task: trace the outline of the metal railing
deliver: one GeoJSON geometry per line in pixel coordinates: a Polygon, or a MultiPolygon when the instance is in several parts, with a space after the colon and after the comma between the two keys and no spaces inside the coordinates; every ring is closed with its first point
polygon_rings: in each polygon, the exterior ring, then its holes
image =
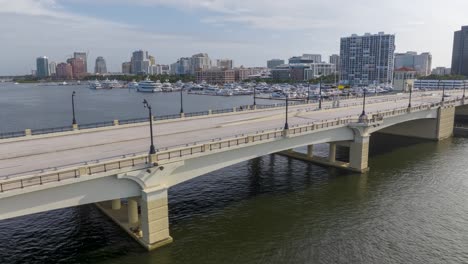
{"type": "MultiPolygon", "coordinates": [[[[258,142],[265,142],[278,139],[288,135],[297,135],[331,128],[344,127],[354,123],[360,123],[371,124],[383,121],[385,117],[397,116],[419,111],[429,110],[444,105],[452,105],[461,100],[459,98],[441,103],[436,103],[425,105],[421,105],[409,108],[402,108],[392,109],[375,113],[369,113],[373,118],[364,121],[359,120],[352,116],[348,116],[344,118],[338,118],[310,124],[292,126],[287,132],[282,129],[276,129],[268,131],[258,131],[253,134],[237,136],[232,138],[212,140],[208,142],[190,145],[188,144],[180,147],[161,150],[151,156],[151,162],[165,161],[177,158],[182,158],[187,156],[198,155],[209,152],[236,147],[258,142]]],[[[82,165],[74,168],[51,172],[47,172],[40,175],[33,176],[17,177],[21,179],[9,179],[0,181],[0,192],[2,192],[34,186],[41,185],[52,182],[58,182],[66,179],[75,178],[105,172],[134,167],[138,165],[144,165],[149,166],[150,157],[146,154],[143,154],[128,158],[122,158],[90,165],[82,165]]]]}
{"type": "MultiPolygon", "coordinates": [[[[182,146],[157,151],[151,158],[151,162],[167,161],[188,156],[199,155],[204,153],[237,147],[259,142],[265,142],[282,138],[287,135],[299,135],[316,131],[325,130],[331,128],[344,127],[350,124],[359,122],[369,124],[381,122],[387,117],[407,114],[407,113],[427,110],[442,106],[441,102],[428,105],[421,105],[409,108],[401,108],[384,111],[380,111],[376,113],[369,113],[373,118],[364,121],[359,120],[352,116],[330,120],[324,120],[320,122],[302,125],[297,125],[290,128],[287,132],[282,129],[276,129],[268,131],[258,131],[253,134],[236,136],[232,138],[212,140],[208,142],[189,144],[182,146]]],[[[19,179],[9,179],[0,181],[0,192],[26,188],[27,187],[41,185],[52,182],[58,182],[66,179],[77,178],[88,175],[105,172],[114,171],[126,168],[132,168],[139,165],[149,166],[150,157],[146,154],[141,154],[133,157],[116,159],[91,165],[86,164],[70,169],[65,169],[60,171],[48,172],[35,176],[26,176],[19,179]]],[[[447,101],[443,105],[448,105],[456,103],[459,99],[447,101]]]]}
{"type": "MultiPolygon", "coordinates": [[[[31,135],[39,135],[62,132],[68,132],[74,130],[73,126],[64,126],[62,127],[35,129],[31,129],[31,135]]],[[[101,122],[86,124],[79,124],[76,130],[81,130],[115,126],[114,121],[104,121],[106,122],[101,122]]],[[[23,131],[14,131],[12,132],[6,132],[0,133],[0,139],[23,137],[28,135],[23,131]]],[[[147,122],[149,118],[134,118],[136,119],[118,120],[118,125],[134,124],[147,122]]],[[[154,119],[159,121],[164,120],[177,119],[182,116],[179,114],[173,114],[169,115],[155,116],[154,119]]],[[[278,104],[257,105],[255,109],[261,109],[280,108],[285,106],[285,103],[280,103],[278,104]]],[[[185,113],[185,117],[189,117],[206,116],[210,114],[210,111],[200,111],[202,112],[185,113]]],[[[219,114],[234,112],[232,108],[228,109],[222,109],[212,110],[211,114],[219,114]]],[[[247,111],[254,110],[253,106],[249,105],[236,107],[236,111],[247,111]]],[[[289,106],[294,106],[307,104],[306,101],[291,101],[289,106]]],[[[357,106],[362,104],[362,102],[353,102],[355,103],[340,104],[340,107],[357,106]]],[[[379,102],[386,102],[396,100],[393,98],[385,98],[383,99],[379,98],[379,102]]],[[[334,108],[333,106],[322,106],[323,110],[334,108]]],[[[311,103],[318,102],[318,100],[311,100],[311,103]]],[[[324,100],[321,102],[332,102],[329,100],[324,100]]],[[[370,99],[380,97],[378,96],[370,97],[370,99]]]]}
{"type": "Polygon", "coordinates": [[[61,127],[49,128],[39,129],[35,129],[31,130],[31,134],[34,135],[39,135],[52,133],[65,132],[72,131],[73,129],[73,127],[71,126],[65,126],[61,127]]]}

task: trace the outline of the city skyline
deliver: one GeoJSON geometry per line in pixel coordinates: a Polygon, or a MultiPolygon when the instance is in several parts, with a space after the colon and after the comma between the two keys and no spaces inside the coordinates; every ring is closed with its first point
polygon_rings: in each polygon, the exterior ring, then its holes
{"type": "Polygon", "coordinates": [[[0,65],[0,75],[13,75],[30,74],[35,67],[34,57],[48,56],[50,62],[61,62],[66,60],[74,50],[89,51],[88,61],[93,61],[99,56],[106,58],[108,72],[120,72],[122,62],[127,61],[131,51],[140,49],[147,50],[156,57],[157,64],[171,64],[181,57],[199,53],[209,53],[211,58],[230,58],[239,66],[266,66],[266,61],[272,58],[287,59],[297,54],[318,53],[324,58],[339,53],[340,38],[351,35],[384,31],[396,35],[396,52],[416,51],[429,52],[433,55],[433,67],[442,66],[450,67],[454,32],[464,25],[462,11],[468,4],[458,0],[456,7],[433,1],[414,1],[409,3],[398,0],[390,5],[365,0],[359,1],[349,8],[343,9],[337,1],[324,2],[296,0],[294,5],[287,3],[276,3],[266,6],[259,1],[251,1],[247,4],[234,1],[164,1],[156,0],[134,1],[103,1],[97,4],[92,1],[28,0],[7,1],[0,0],[0,20],[4,34],[0,36],[3,48],[0,54],[3,60],[10,63],[0,65]],[[374,22],[376,4],[386,13],[374,22]],[[432,9],[440,10],[440,15],[431,14],[432,9]],[[310,15],[313,9],[321,10],[310,15]],[[299,35],[302,41],[295,41],[299,35]],[[294,18],[288,15],[294,13],[294,18]]]}

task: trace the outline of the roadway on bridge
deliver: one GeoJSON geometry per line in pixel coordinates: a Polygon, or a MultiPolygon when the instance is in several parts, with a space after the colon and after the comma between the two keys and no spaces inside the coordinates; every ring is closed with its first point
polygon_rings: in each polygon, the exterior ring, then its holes
{"type": "MultiPolygon", "coordinates": [[[[141,154],[149,150],[149,128],[148,123],[131,127],[117,126],[110,129],[90,131],[84,133],[42,138],[33,137],[28,140],[20,140],[11,142],[6,140],[0,141],[0,177],[12,177],[37,173],[41,170],[52,170],[56,167],[61,168],[88,162],[92,165],[95,161],[133,153],[141,154]]],[[[227,115],[216,115],[165,122],[159,122],[154,125],[156,149],[207,141],[218,138],[227,138],[236,135],[254,133],[258,131],[284,127],[285,111],[284,107],[266,110],[254,111],[245,111],[227,115]]],[[[362,103],[362,98],[357,99],[341,100],[341,107],[327,110],[316,111],[317,104],[302,105],[290,107],[289,116],[289,125],[292,126],[350,116],[358,117],[362,110],[362,105],[353,105],[362,103]],[[343,107],[347,104],[352,106],[343,107]]],[[[389,95],[368,98],[366,105],[366,112],[370,113],[408,106],[408,95],[389,95]]],[[[422,96],[424,93],[413,93],[412,106],[437,102],[441,101],[441,92],[433,96],[422,96]]],[[[332,105],[328,102],[323,104],[323,107],[332,105]]],[[[453,92],[451,96],[462,95],[453,92]]]]}

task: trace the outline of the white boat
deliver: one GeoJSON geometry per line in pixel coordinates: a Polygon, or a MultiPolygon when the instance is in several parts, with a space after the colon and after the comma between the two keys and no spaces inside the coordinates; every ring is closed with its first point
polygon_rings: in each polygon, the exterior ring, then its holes
{"type": "Polygon", "coordinates": [[[166,81],[163,83],[161,88],[163,92],[172,92],[173,90],[173,88],[171,84],[168,80],[164,80],[166,81]]]}
{"type": "Polygon", "coordinates": [[[102,89],[102,87],[99,81],[97,80],[93,81],[90,81],[89,84],[89,88],[92,89],[102,89]]]}
{"type": "MultiPolygon", "coordinates": [[[[161,87],[158,86],[158,84],[152,81],[148,78],[147,79],[138,83],[138,86],[137,91],[142,92],[153,92],[151,93],[158,92],[162,92],[161,87]]],[[[161,83],[158,81],[160,86],[161,83]]]]}
{"type": "Polygon", "coordinates": [[[113,88],[112,83],[109,79],[107,79],[103,81],[102,84],[102,88],[105,89],[111,89],[113,88]]]}
{"type": "Polygon", "coordinates": [[[124,86],[117,80],[115,79],[111,81],[111,87],[114,88],[121,88],[124,86]]]}
{"type": "Polygon", "coordinates": [[[132,89],[136,89],[138,88],[138,84],[134,79],[133,81],[128,83],[127,86],[127,88],[132,89]]]}

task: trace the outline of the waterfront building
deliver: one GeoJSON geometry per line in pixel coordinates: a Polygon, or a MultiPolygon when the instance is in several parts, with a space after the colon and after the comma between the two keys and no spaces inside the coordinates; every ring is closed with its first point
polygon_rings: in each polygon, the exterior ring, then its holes
{"type": "Polygon", "coordinates": [[[271,75],[273,80],[278,81],[282,81],[291,80],[290,67],[288,64],[284,64],[282,65],[277,66],[273,69],[271,69],[271,75]]]}
{"type": "Polygon", "coordinates": [[[139,51],[135,51],[132,53],[131,64],[131,73],[136,74],[146,74],[150,73],[150,69],[151,63],[149,56],[148,51],[138,50],[139,51]]]}
{"type": "Polygon", "coordinates": [[[431,74],[432,64],[432,55],[428,52],[423,53],[419,54],[413,51],[409,51],[405,53],[395,53],[395,59],[394,68],[399,69],[404,67],[407,68],[411,68],[415,70],[418,76],[427,76],[431,74]]]}
{"type": "Polygon", "coordinates": [[[349,37],[345,37],[341,38],[340,49],[340,79],[342,83],[352,85],[365,85],[387,83],[391,83],[393,79],[394,63],[395,35],[387,34],[381,32],[377,34],[367,33],[361,37],[355,34],[349,37]]]}
{"type": "Polygon", "coordinates": [[[216,62],[216,66],[220,68],[227,69],[232,69],[233,67],[233,60],[229,59],[218,59],[216,62]]]}
{"type": "Polygon", "coordinates": [[[149,74],[160,75],[169,75],[170,73],[170,67],[169,65],[157,64],[158,65],[154,65],[150,66],[150,70],[149,74]]]}
{"type": "Polygon", "coordinates": [[[62,79],[72,79],[73,77],[72,65],[68,63],[59,63],[56,68],[56,74],[57,78],[62,79]]]}
{"type": "Polygon", "coordinates": [[[443,67],[435,67],[437,68],[433,69],[431,74],[436,75],[450,75],[451,73],[451,68],[443,67]]]}
{"type": "Polygon", "coordinates": [[[154,56],[149,55],[148,58],[150,62],[150,65],[156,65],[156,61],[154,56]]]}
{"type": "Polygon", "coordinates": [[[36,75],[38,78],[42,78],[50,76],[49,71],[49,67],[48,58],[45,56],[41,57],[38,57],[36,60],[36,75]]]}
{"type": "Polygon", "coordinates": [[[295,56],[290,58],[289,60],[289,64],[293,64],[308,63],[318,63],[322,62],[320,54],[304,54],[301,56],[295,56]]]}
{"type": "Polygon", "coordinates": [[[465,85],[467,88],[468,86],[468,80],[438,80],[434,79],[430,80],[424,80],[418,79],[414,81],[414,88],[417,89],[444,89],[442,88],[449,89],[463,89],[465,85]]]}
{"type": "Polygon", "coordinates": [[[123,62],[122,65],[122,73],[125,74],[131,74],[132,72],[132,63],[130,62],[123,62]]]}
{"type": "Polygon", "coordinates": [[[95,67],[95,71],[93,71],[97,74],[106,74],[107,72],[106,62],[104,58],[100,56],[96,58],[95,67]]]}
{"type": "Polygon", "coordinates": [[[57,65],[56,62],[50,62],[49,65],[49,75],[52,76],[56,76],[56,69],[57,65]]]}
{"type": "Polygon", "coordinates": [[[338,54],[334,54],[330,56],[329,57],[329,62],[330,64],[334,64],[335,66],[335,71],[338,72],[339,72],[340,68],[340,56],[338,54]]]}
{"type": "Polygon", "coordinates": [[[267,61],[267,68],[272,69],[278,66],[285,64],[285,61],[280,59],[272,59],[267,61]]]}
{"type": "Polygon", "coordinates": [[[414,82],[418,73],[415,69],[406,67],[401,67],[403,68],[395,69],[394,74],[393,86],[394,90],[407,92],[414,87],[414,82]]]}
{"type": "Polygon", "coordinates": [[[452,56],[452,63],[451,70],[453,75],[461,75],[468,76],[468,26],[462,26],[461,30],[455,32],[454,35],[453,47],[452,56]]]}
{"type": "Polygon", "coordinates": [[[240,82],[250,78],[255,75],[259,75],[261,73],[266,71],[267,69],[260,67],[245,68],[242,66],[238,68],[234,68],[235,74],[235,80],[236,82],[240,82]]]}
{"type": "Polygon", "coordinates": [[[87,62],[87,53],[85,52],[74,52],[74,58],[77,59],[81,59],[83,61],[84,67],[84,73],[88,73],[87,62]]]}
{"type": "Polygon", "coordinates": [[[227,70],[219,68],[210,68],[212,69],[201,70],[196,72],[196,80],[200,83],[204,81],[210,84],[220,84],[231,83],[235,82],[235,71],[231,69],[232,70],[227,70]]]}
{"type": "Polygon", "coordinates": [[[86,75],[85,66],[85,62],[80,58],[71,58],[67,60],[67,64],[68,63],[72,66],[72,70],[73,78],[77,79],[81,79],[82,78],[86,75]]]}
{"type": "Polygon", "coordinates": [[[191,62],[191,58],[186,57],[182,57],[175,63],[171,64],[171,74],[178,75],[183,75],[190,74],[191,62]]]}
{"type": "Polygon", "coordinates": [[[309,80],[317,78],[321,76],[327,76],[332,75],[336,73],[336,65],[332,63],[312,63],[307,65],[310,66],[304,70],[304,78],[305,80],[309,80]]]}
{"type": "Polygon", "coordinates": [[[211,68],[211,60],[208,55],[209,54],[204,53],[200,53],[192,56],[190,61],[191,63],[191,65],[190,70],[191,74],[195,74],[196,72],[201,71],[207,70],[211,68]]]}

